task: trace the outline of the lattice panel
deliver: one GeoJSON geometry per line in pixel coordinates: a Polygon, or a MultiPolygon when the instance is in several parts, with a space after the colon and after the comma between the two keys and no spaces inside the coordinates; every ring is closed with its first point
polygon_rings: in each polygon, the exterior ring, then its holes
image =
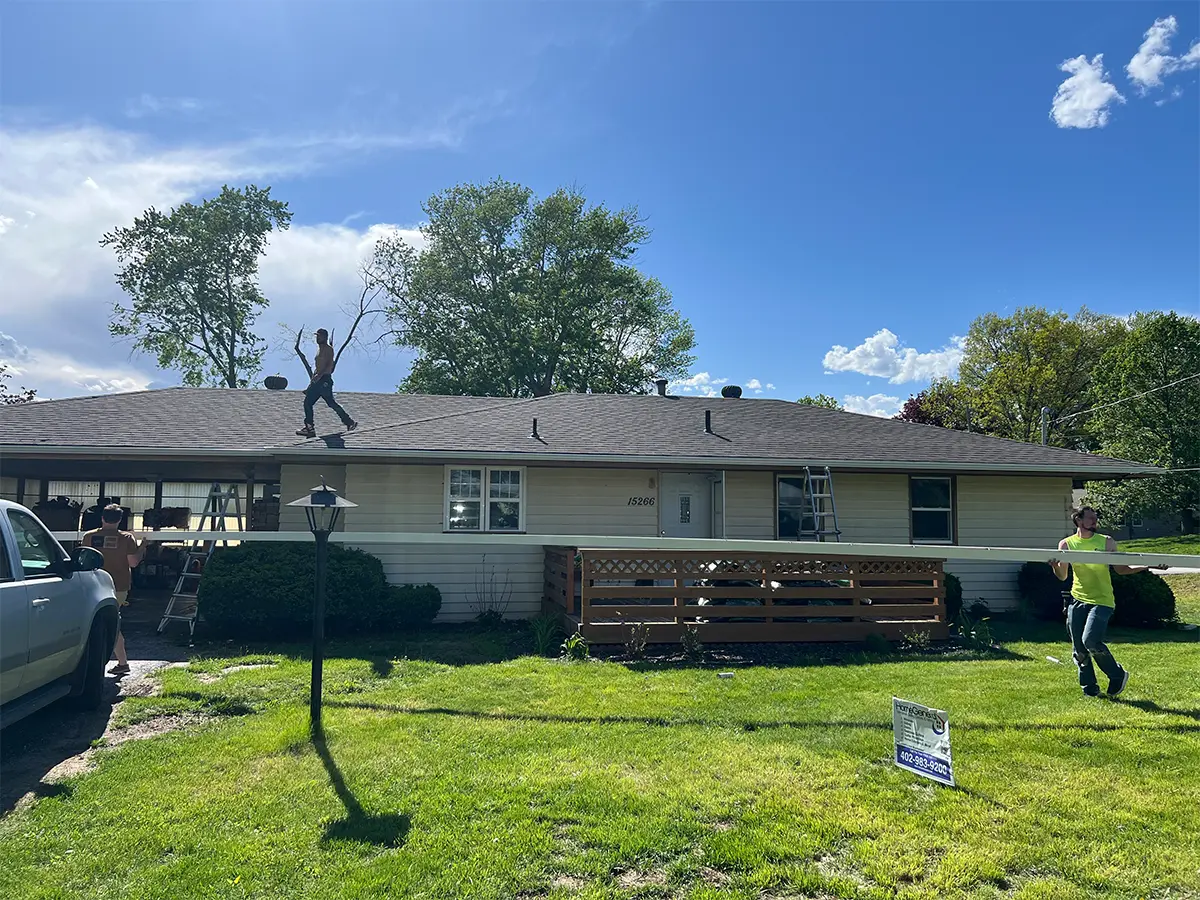
{"type": "Polygon", "coordinates": [[[857,575],[920,575],[935,576],[941,574],[942,568],[941,563],[937,561],[915,560],[858,560],[854,565],[857,575]]]}

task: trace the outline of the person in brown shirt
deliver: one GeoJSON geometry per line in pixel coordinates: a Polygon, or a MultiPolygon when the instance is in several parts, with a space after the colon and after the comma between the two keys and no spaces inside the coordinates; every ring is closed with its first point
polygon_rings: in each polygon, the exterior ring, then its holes
{"type": "MultiPolygon", "coordinates": [[[[103,568],[113,580],[115,596],[119,608],[128,604],[128,594],[131,587],[131,570],[141,562],[145,551],[132,534],[118,529],[123,517],[123,510],[118,504],[108,504],[101,513],[102,527],[85,533],[82,537],[82,544],[99,551],[104,559],[103,568]]],[[[109,671],[112,675],[124,675],[130,671],[125,645],[118,618],[118,626],[114,650],[118,663],[109,671]]]]}

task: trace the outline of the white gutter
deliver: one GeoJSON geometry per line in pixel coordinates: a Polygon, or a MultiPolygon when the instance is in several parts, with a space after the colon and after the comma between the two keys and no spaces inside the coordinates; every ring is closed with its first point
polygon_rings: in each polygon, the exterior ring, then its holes
{"type": "MultiPolygon", "coordinates": [[[[928,545],[701,539],[650,537],[619,537],[588,535],[494,534],[463,534],[428,532],[337,532],[330,535],[330,541],[357,546],[390,544],[451,545],[460,548],[505,546],[535,548],[558,546],[591,549],[714,554],[733,553],[788,555],[806,559],[871,558],[941,560],[973,560],[1019,562],[1046,562],[1052,558],[1066,562],[1117,565],[1195,566],[1200,556],[1183,554],[1111,553],[1088,551],[1060,551],[1056,549],[928,545]]],[[[175,543],[193,540],[222,541],[310,542],[314,539],[310,531],[253,532],[151,532],[134,532],[139,539],[175,543]]],[[[80,532],[59,532],[54,535],[60,541],[79,541],[80,532]]]]}
{"type": "Polygon", "coordinates": [[[98,460],[130,460],[149,461],[159,458],[192,460],[214,457],[263,460],[301,464],[312,462],[407,460],[431,464],[464,461],[487,461],[525,463],[584,463],[633,466],[711,468],[800,469],[806,466],[828,466],[836,472],[864,470],[894,472],[926,471],[944,473],[987,474],[997,473],[1086,476],[1117,475],[1130,476],[1162,474],[1165,470],[1133,463],[1123,467],[1103,465],[967,464],[889,459],[869,460],[795,459],[752,457],[669,457],[645,455],[603,454],[567,454],[470,451],[318,449],[306,450],[302,448],[218,449],[193,450],[172,448],[122,452],[83,447],[21,446],[0,447],[0,454],[13,453],[87,457],[98,460]]]}

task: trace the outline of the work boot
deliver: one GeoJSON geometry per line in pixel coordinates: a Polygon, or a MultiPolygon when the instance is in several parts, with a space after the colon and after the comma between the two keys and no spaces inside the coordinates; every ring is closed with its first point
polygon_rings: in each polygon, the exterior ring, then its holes
{"type": "Polygon", "coordinates": [[[314,425],[306,425],[295,432],[297,435],[310,438],[314,438],[316,435],[314,425]]]}
{"type": "Polygon", "coordinates": [[[358,428],[358,424],[357,421],[352,420],[345,424],[345,430],[347,433],[352,432],[358,428]]]}
{"type": "Polygon", "coordinates": [[[1128,683],[1130,675],[1128,671],[1122,668],[1121,672],[1117,678],[1110,679],[1107,692],[1109,697],[1116,697],[1123,691],[1128,683]]]}

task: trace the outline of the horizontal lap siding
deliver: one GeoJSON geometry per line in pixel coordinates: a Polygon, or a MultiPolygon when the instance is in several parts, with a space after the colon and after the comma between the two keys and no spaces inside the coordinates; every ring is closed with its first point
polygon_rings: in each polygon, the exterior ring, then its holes
{"type": "Polygon", "coordinates": [[[526,530],[532,534],[566,535],[657,536],[659,532],[657,472],[646,470],[555,468],[529,468],[527,473],[529,505],[526,514],[526,530]],[[630,499],[654,498],[655,505],[630,505],[630,499]]]}
{"type": "MultiPolygon", "coordinates": [[[[1072,484],[1070,479],[1057,477],[999,476],[960,476],[957,481],[958,543],[968,546],[1014,547],[1046,547],[1048,557],[1062,538],[1072,530],[1069,518],[1072,484]]],[[[1021,563],[955,560],[950,558],[945,568],[961,579],[965,607],[979,599],[995,610],[1015,608],[1019,602],[1017,578],[1021,563]]]]}
{"type": "Polygon", "coordinates": [[[725,476],[726,538],[732,540],[774,540],[776,536],[775,486],[773,472],[727,471],[725,476]]]}
{"type": "MultiPolygon", "coordinates": [[[[393,544],[361,547],[382,560],[388,579],[394,583],[432,583],[441,590],[443,601],[439,621],[469,621],[478,611],[479,594],[486,591],[510,593],[507,615],[517,618],[534,616],[540,611],[544,576],[544,553],[541,548],[432,546],[393,544]]],[[[650,471],[549,468],[530,468],[526,472],[526,530],[532,534],[580,534],[653,536],[657,534],[657,506],[629,506],[630,497],[656,496],[656,473],[650,471]]],[[[352,530],[439,533],[444,530],[444,467],[411,465],[352,465],[348,467],[348,497],[361,505],[350,518],[352,530]]]]}
{"type": "Polygon", "coordinates": [[[910,543],[908,479],[906,475],[835,473],[833,475],[833,491],[842,541],[858,543],[889,543],[906,544],[910,543]]]}

